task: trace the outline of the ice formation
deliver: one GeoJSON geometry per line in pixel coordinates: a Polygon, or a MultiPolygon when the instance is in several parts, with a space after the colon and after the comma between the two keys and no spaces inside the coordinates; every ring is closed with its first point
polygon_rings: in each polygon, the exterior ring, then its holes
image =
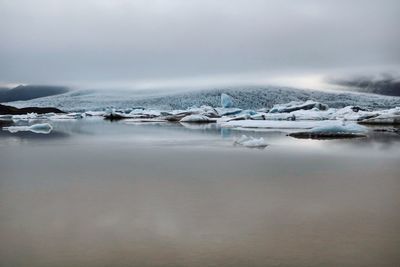
{"type": "Polygon", "coordinates": [[[234,141],[235,146],[236,145],[239,145],[247,147],[254,147],[263,148],[267,146],[267,144],[264,139],[265,138],[255,138],[250,136],[242,135],[241,137],[234,141]]]}
{"type": "Polygon", "coordinates": [[[272,113],[283,113],[292,112],[298,110],[307,110],[315,108],[315,109],[320,110],[327,110],[328,106],[324,104],[310,100],[309,100],[305,102],[294,101],[284,104],[275,104],[269,112],[272,113]]]}
{"type": "Polygon", "coordinates": [[[232,108],[234,106],[232,97],[227,94],[223,93],[221,95],[221,106],[224,108],[232,108]]]}
{"type": "Polygon", "coordinates": [[[348,123],[337,121],[328,121],[323,125],[314,127],[306,131],[300,132],[290,133],[289,136],[301,138],[333,138],[354,137],[359,137],[364,136],[368,133],[368,129],[361,125],[352,122],[348,123]]]}
{"type": "Polygon", "coordinates": [[[397,108],[386,110],[379,113],[379,115],[361,120],[360,123],[367,124],[400,124],[400,107],[397,107],[397,108]]]}
{"type": "Polygon", "coordinates": [[[346,106],[360,106],[373,109],[385,109],[400,106],[400,97],[383,96],[372,94],[344,92],[328,92],[298,89],[282,87],[264,87],[258,88],[252,87],[240,88],[225,89],[221,88],[204,90],[195,90],[184,92],[177,91],[168,93],[161,90],[159,92],[147,91],[143,92],[116,90],[78,90],[54,96],[44,97],[26,101],[9,102],[9,105],[19,107],[56,107],[68,112],[75,111],[103,111],[113,108],[117,109],[154,108],[162,110],[185,110],[193,106],[197,106],[206,105],[216,107],[221,107],[221,94],[226,93],[234,99],[234,106],[238,108],[259,110],[265,112],[272,108],[275,105],[295,101],[311,100],[317,102],[326,104],[332,108],[342,108],[346,106]]]}
{"type": "Polygon", "coordinates": [[[236,121],[220,122],[220,126],[226,128],[252,128],[273,129],[310,129],[314,127],[326,125],[327,121],[297,121],[275,120],[240,120],[236,121]]]}
{"type": "Polygon", "coordinates": [[[48,134],[52,131],[53,127],[48,123],[42,123],[40,124],[36,124],[29,126],[15,126],[3,127],[3,130],[6,130],[12,133],[14,133],[22,131],[28,131],[36,133],[44,134],[48,134]]]}
{"type": "MultiPolygon", "coordinates": [[[[275,89],[261,91],[257,89],[246,91],[230,91],[235,93],[235,107],[233,107],[233,97],[223,92],[211,91],[202,91],[199,95],[190,93],[186,94],[179,100],[179,104],[172,104],[178,108],[173,109],[169,108],[147,109],[138,105],[126,106],[126,102],[119,103],[119,108],[108,107],[100,111],[95,109],[90,111],[61,114],[32,114],[11,116],[14,121],[21,120],[72,120],[95,116],[99,116],[109,120],[125,120],[130,123],[178,122],[187,123],[215,123],[222,128],[253,129],[275,129],[290,132],[301,129],[306,130],[301,133],[315,136],[319,135],[332,136],[365,134],[360,132],[352,132],[348,130],[355,130],[356,123],[350,124],[341,122],[356,122],[362,124],[400,124],[400,108],[382,109],[377,108],[385,105],[389,107],[394,104],[400,104],[400,98],[376,96],[357,94],[357,99],[363,99],[369,104],[362,107],[356,105],[338,106],[336,101],[333,108],[314,100],[327,93],[312,93],[313,98],[305,101],[299,101],[309,95],[304,92],[292,91],[299,93],[290,98],[286,91],[275,89]],[[273,107],[269,109],[270,104],[265,97],[272,92],[275,97],[278,92],[285,97],[277,99],[287,99],[296,100],[285,104],[274,103],[273,107]],[[220,95],[221,107],[216,107],[215,101],[220,95]],[[246,109],[239,108],[237,103],[247,103],[246,109]],[[256,110],[248,108],[258,107],[262,104],[260,99],[264,99],[263,107],[256,110]],[[196,100],[188,99],[189,96],[195,96],[196,100]],[[189,102],[196,105],[187,106],[189,102]]],[[[361,101],[354,101],[356,96],[352,94],[339,94],[334,96],[343,104],[352,103],[358,103],[361,101]]],[[[161,100],[170,99],[173,96],[164,96],[161,100]]],[[[330,101],[329,106],[334,102],[330,101]]],[[[295,135],[300,133],[292,133],[295,135]]]]}
{"type": "Polygon", "coordinates": [[[204,115],[197,115],[199,114],[195,115],[190,115],[183,117],[180,121],[180,122],[193,123],[207,123],[215,121],[213,120],[208,117],[204,115]]]}

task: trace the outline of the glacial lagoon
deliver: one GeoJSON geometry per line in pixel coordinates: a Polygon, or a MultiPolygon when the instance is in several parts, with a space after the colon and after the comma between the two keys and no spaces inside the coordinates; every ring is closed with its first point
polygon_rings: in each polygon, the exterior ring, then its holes
{"type": "Polygon", "coordinates": [[[400,261],[400,134],[371,132],[366,138],[323,140],[298,139],[287,136],[287,132],[231,129],[221,129],[216,124],[140,123],[110,122],[99,119],[52,121],[53,130],[48,134],[0,131],[0,266],[56,267],[61,266],[255,266],[398,266],[400,261]],[[262,137],[268,145],[263,148],[249,148],[234,144],[235,140],[244,134],[256,138],[262,137]]]}

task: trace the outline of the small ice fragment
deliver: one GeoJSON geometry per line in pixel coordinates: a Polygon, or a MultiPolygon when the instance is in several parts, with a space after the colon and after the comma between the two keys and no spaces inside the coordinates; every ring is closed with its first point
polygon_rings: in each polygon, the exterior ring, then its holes
{"type": "Polygon", "coordinates": [[[199,123],[207,123],[215,121],[213,120],[212,120],[206,116],[198,114],[192,114],[194,115],[189,115],[184,117],[179,121],[182,122],[199,123]]]}
{"type": "Polygon", "coordinates": [[[235,140],[234,144],[252,148],[263,148],[267,146],[267,144],[264,139],[265,138],[259,137],[261,138],[255,138],[250,136],[242,135],[241,137],[236,140],[235,140]]]}
{"type": "Polygon", "coordinates": [[[310,128],[310,132],[315,133],[336,133],[334,134],[343,133],[365,133],[368,131],[366,127],[359,125],[355,123],[342,124],[336,123],[331,123],[333,124],[323,126],[315,127],[311,129],[310,128]]]}
{"type": "Polygon", "coordinates": [[[29,126],[17,126],[3,127],[3,130],[6,130],[12,133],[14,133],[22,131],[28,131],[36,133],[44,134],[48,134],[52,131],[53,127],[48,123],[42,123],[40,124],[36,124],[29,126]]]}

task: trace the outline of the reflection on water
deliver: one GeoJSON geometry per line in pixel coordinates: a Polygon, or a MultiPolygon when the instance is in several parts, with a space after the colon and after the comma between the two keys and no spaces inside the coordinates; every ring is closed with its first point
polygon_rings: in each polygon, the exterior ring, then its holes
{"type": "Polygon", "coordinates": [[[222,130],[214,125],[194,126],[174,123],[159,125],[148,124],[132,125],[91,120],[69,122],[55,122],[53,132],[48,135],[13,135],[2,131],[0,140],[0,266],[241,266],[400,266],[400,228],[400,149],[399,136],[395,134],[373,134],[368,138],[323,141],[293,139],[280,132],[245,132],[244,134],[263,138],[270,144],[264,151],[233,146],[233,140],[244,133],[236,130],[222,130]]]}

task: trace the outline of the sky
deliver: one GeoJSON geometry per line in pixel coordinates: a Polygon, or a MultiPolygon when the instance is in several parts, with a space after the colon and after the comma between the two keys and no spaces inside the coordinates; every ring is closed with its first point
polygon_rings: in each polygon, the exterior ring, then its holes
{"type": "Polygon", "coordinates": [[[301,85],[312,87],[320,77],[352,73],[400,72],[400,1],[394,0],[167,0],[0,0],[0,84],[59,84],[81,86],[104,87],[120,86],[149,88],[154,87],[233,85],[279,83],[296,86],[301,85]]]}

